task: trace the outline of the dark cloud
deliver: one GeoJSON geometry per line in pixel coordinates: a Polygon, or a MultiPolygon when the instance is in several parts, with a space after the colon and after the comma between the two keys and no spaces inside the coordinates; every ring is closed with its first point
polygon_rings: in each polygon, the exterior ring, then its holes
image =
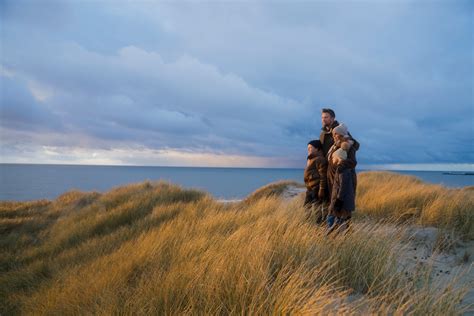
{"type": "MultiPolygon", "coordinates": [[[[9,76],[2,76],[2,127],[25,132],[36,126],[72,135],[70,146],[108,149],[133,145],[159,150],[164,149],[284,158],[288,161],[304,161],[306,142],[319,136],[319,108],[329,106],[335,109],[339,120],[347,123],[353,135],[362,143],[358,159],[364,163],[466,163],[474,161],[473,138],[473,73],[470,5],[466,2],[437,3],[387,2],[378,4],[370,2],[302,3],[179,3],[107,3],[51,2],[37,12],[37,6],[23,1],[20,6],[7,1],[2,14],[5,21],[2,35],[3,49],[1,63],[9,76]],[[59,17],[50,17],[57,7],[59,17]]],[[[31,137],[30,142],[44,141],[51,145],[64,143],[61,136],[40,139],[31,137]]]]}
{"type": "Polygon", "coordinates": [[[52,130],[61,131],[62,128],[61,119],[51,111],[47,105],[36,100],[28,88],[27,83],[23,80],[15,79],[4,76],[0,76],[1,83],[0,114],[0,119],[3,126],[15,129],[19,129],[37,132],[39,130],[52,130]]]}

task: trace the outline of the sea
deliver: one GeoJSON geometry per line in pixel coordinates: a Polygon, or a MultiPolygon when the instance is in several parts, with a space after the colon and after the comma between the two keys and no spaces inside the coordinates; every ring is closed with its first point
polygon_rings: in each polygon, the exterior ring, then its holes
{"type": "MultiPolygon", "coordinates": [[[[224,200],[240,200],[260,187],[272,182],[280,180],[293,180],[303,183],[303,169],[267,168],[218,168],[196,167],[165,167],[143,166],[107,166],[73,165],[19,164],[0,164],[0,200],[8,200],[21,201],[43,199],[54,199],[63,193],[72,190],[105,192],[114,187],[148,180],[152,181],[163,180],[179,185],[185,188],[193,188],[207,191],[217,199],[224,200]]],[[[474,175],[445,174],[439,171],[393,171],[403,174],[413,175],[429,183],[441,184],[448,187],[455,188],[470,186],[474,186],[474,175]]],[[[368,170],[356,170],[362,172],[368,170]]]]}

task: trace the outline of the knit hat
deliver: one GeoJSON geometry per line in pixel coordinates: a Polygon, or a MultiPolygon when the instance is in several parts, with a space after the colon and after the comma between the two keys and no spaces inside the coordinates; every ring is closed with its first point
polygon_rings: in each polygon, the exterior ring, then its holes
{"type": "Polygon", "coordinates": [[[313,147],[317,149],[321,149],[322,147],[322,145],[320,141],[318,140],[310,140],[312,141],[308,142],[308,145],[312,145],[313,147]]]}
{"type": "Polygon", "coordinates": [[[333,132],[339,135],[346,136],[348,135],[348,130],[347,126],[343,123],[341,123],[341,124],[334,128],[333,127],[333,132]]]}
{"type": "Polygon", "coordinates": [[[341,148],[337,149],[333,154],[333,158],[334,156],[339,158],[342,160],[348,159],[347,158],[347,152],[341,148]]]}

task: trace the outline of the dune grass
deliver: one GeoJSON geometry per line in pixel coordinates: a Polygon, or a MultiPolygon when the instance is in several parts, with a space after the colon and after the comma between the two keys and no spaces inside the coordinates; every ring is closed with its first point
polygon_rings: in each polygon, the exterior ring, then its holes
{"type": "Polygon", "coordinates": [[[428,184],[415,177],[388,172],[363,172],[358,175],[357,197],[356,202],[358,215],[366,215],[377,218],[389,218],[401,221],[410,220],[422,225],[439,227],[451,231],[466,239],[474,239],[474,187],[467,187],[459,189],[451,189],[440,185],[428,184]]]}
{"type": "Polygon", "coordinates": [[[72,191],[53,201],[15,202],[0,202],[0,229],[2,257],[0,263],[0,314],[167,314],[171,315],[220,314],[327,314],[395,313],[444,315],[460,313],[461,309],[458,303],[465,289],[451,289],[452,283],[434,289],[424,270],[409,279],[395,266],[403,228],[397,233],[377,238],[377,226],[357,223],[351,234],[327,238],[322,229],[307,222],[301,203],[297,200],[283,204],[278,195],[282,184],[267,188],[242,203],[220,204],[203,192],[183,189],[164,182],[145,182],[117,188],[103,194],[72,191]]]}
{"type": "Polygon", "coordinates": [[[291,186],[300,188],[304,188],[305,186],[299,182],[287,180],[282,180],[280,181],[274,182],[261,187],[253,192],[244,199],[244,203],[249,204],[253,203],[258,200],[262,198],[277,197],[281,196],[288,187],[291,186]]]}

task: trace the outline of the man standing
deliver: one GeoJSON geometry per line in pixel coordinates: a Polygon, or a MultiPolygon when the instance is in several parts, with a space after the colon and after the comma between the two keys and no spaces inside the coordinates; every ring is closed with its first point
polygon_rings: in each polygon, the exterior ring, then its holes
{"type": "Polygon", "coordinates": [[[332,132],[333,128],[337,127],[339,124],[337,120],[335,120],[335,112],[331,109],[327,108],[323,108],[321,116],[322,126],[320,136],[320,140],[322,147],[323,152],[325,157],[326,157],[331,147],[334,143],[332,132]]]}
{"type": "Polygon", "coordinates": [[[355,187],[357,182],[356,178],[355,169],[357,163],[355,155],[355,152],[359,149],[360,145],[352,136],[348,131],[345,125],[340,125],[336,118],[335,112],[331,109],[323,107],[321,116],[322,126],[320,136],[320,140],[323,153],[328,161],[327,180],[329,196],[331,196],[332,188],[336,171],[336,166],[332,162],[332,153],[338,149],[339,149],[343,140],[351,142],[352,151],[348,151],[349,157],[342,162],[342,165],[353,170],[354,181],[355,187]],[[338,135],[341,134],[341,139],[335,144],[336,140],[333,138],[338,135]]]}

